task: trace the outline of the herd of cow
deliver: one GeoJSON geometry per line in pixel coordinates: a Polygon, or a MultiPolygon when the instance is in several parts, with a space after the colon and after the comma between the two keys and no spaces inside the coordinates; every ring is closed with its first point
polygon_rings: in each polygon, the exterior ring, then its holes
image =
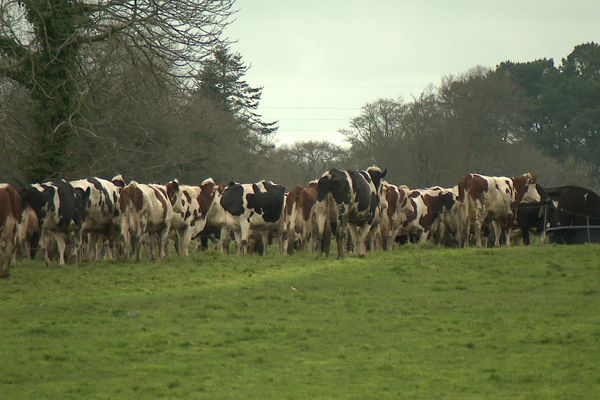
{"type": "Polygon", "coordinates": [[[467,174],[452,188],[433,187],[416,190],[383,181],[387,171],[374,166],[364,171],[331,169],[305,187],[297,186],[288,192],[283,186],[268,181],[246,184],[232,182],[227,185],[216,184],[210,177],[197,186],[181,185],[176,179],[164,185],[126,182],[120,174],[111,179],[91,178],[72,181],[61,180],[33,184],[17,189],[8,184],[0,184],[0,254],[2,258],[0,277],[9,277],[10,267],[15,265],[17,257],[32,258],[39,252],[47,265],[57,261],[60,266],[71,260],[90,260],[123,258],[139,260],[142,247],[146,247],[151,259],[167,257],[169,239],[173,240],[178,254],[187,256],[192,240],[198,240],[198,248],[206,248],[209,238],[215,242],[219,240],[221,252],[227,252],[233,234],[239,253],[256,252],[264,254],[270,242],[276,240],[282,253],[287,254],[300,250],[329,254],[332,234],[336,237],[338,257],[343,257],[348,250],[362,257],[370,250],[378,248],[389,250],[406,241],[424,242],[429,241],[446,246],[462,247],[470,245],[485,246],[492,236],[495,246],[510,245],[513,229],[520,229],[524,244],[529,244],[529,233],[533,228],[541,235],[547,227],[563,225],[600,225],[600,198],[591,190],[573,186],[545,189],[536,182],[536,177],[529,173],[513,178],[467,174]]]}

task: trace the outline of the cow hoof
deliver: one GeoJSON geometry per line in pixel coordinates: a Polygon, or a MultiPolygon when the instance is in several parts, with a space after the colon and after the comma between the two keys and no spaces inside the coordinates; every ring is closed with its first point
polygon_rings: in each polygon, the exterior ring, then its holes
{"type": "Polygon", "coordinates": [[[10,279],[10,273],[5,273],[7,274],[0,275],[0,279],[10,279]]]}

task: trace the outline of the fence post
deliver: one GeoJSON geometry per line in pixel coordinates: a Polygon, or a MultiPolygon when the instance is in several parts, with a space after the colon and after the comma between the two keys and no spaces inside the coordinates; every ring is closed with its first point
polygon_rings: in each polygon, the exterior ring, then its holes
{"type": "Polygon", "coordinates": [[[588,243],[591,243],[590,226],[589,220],[589,216],[590,215],[586,216],[587,224],[588,243]]]}

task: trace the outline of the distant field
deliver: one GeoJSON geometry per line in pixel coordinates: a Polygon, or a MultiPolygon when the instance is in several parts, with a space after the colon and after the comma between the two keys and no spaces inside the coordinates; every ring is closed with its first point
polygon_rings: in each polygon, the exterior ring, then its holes
{"type": "Polygon", "coordinates": [[[160,263],[80,265],[48,270],[40,263],[28,263],[14,269],[10,280],[0,282],[0,399],[15,399],[483,399],[599,399],[600,388],[600,246],[546,247],[453,250],[410,246],[391,253],[375,253],[364,259],[350,257],[343,261],[304,255],[257,257],[202,255],[160,263]]]}

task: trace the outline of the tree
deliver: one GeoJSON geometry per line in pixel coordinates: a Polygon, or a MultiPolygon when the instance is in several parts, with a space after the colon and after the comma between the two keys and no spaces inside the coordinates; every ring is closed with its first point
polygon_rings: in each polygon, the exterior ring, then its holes
{"type": "Polygon", "coordinates": [[[40,180],[63,175],[69,167],[70,151],[78,128],[77,122],[81,109],[82,82],[89,59],[84,54],[84,50],[95,47],[98,43],[112,42],[127,50],[133,65],[144,66],[145,71],[159,71],[169,75],[174,83],[185,86],[201,61],[220,40],[221,33],[227,23],[234,0],[173,0],[169,1],[149,0],[106,0],[88,1],[66,0],[0,0],[0,78],[7,78],[16,82],[28,91],[31,101],[30,118],[33,124],[32,149],[22,165],[29,180],[40,180]]]}
{"type": "Polygon", "coordinates": [[[204,63],[198,76],[197,93],[210,99],[224,111],[230,113],[238,119],[243,127],[248,131],[247,141],[250,146],[257,154],[272,148],[269,142],[274,132],[278,129],[275,122],[265,122],[257,112],[262,94],[262,87],[252,87],[244,78],[250,68],[244,64],[241,54],[231,52],[227,45],[219,45],[214,50],[211,57],[204,63]]]}
{"type": "Polygon", "coordinates": [[[290,188],[299,184],[305,186],[312,180],[317,179],[321,176],[323,172],[335,167],[342,168],[348,168],[348,150],[340,146],[328,141],[319,141],[312,140],[297,142],[291,145],[283,145],[270,152],[267,158],[263,158],[261,171],[263,177],[267,177],[290,188]]]}
{"type": "Polygon", "coordinates": [[[350,128],[342,131],[351,146],[351,152],[356,164],[364,165],[378,163],[383,166],[391,165],[397,157],[398,144],[404,135],[403,116],[407,109],[402,100],[380,99],[372,103],[368,103],[362,107],[361,114],[351,120],[350,128]]]}
{"type": "Polygon", "coordinates": [[[562,161],[575,157],[593,165],[600,172],[600,46],[594,42],[578,45],[556,68],[553,61],[544,59],[523,63],[503,62],[495,70],[515,81],[528,99],[530,106],[529,115],[522,125],[523,139],[540,149],[550,156],[562,161]]]}

